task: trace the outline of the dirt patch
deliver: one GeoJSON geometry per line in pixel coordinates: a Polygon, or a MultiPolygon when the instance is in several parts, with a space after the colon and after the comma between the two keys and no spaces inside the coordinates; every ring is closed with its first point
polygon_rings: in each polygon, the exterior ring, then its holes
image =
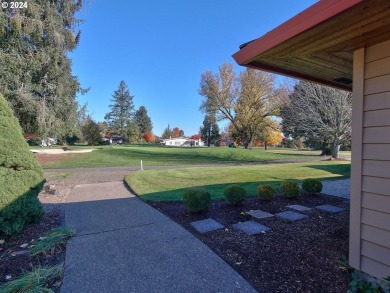
{"type": "Polygon", "coordinates": [[[244,204],[234,207],[224,201],[217,201],[213,202],[208,212],[201,214],[192,214],[187,211],[181,202],[148,202],[152,207],[156,208],[181,225],[207,245],[229,264],[260,292],[346,292],[351,275],[339,264],[348,256],[349,226],[349,204],[345,200],[325,195],[314,196],[303,194],[299,200],[287,200],[279,195],[271,202],[263,202],[257,198],[250,198],[244,204]],[[275,217],[257,221],[272,229],[264,234],[250,236],[240,231],[232,229],[232,224],[249,220],[252,218],[243,212],[258,209],[273,214],[287,210],[286,205],[297,204],[312,207],[325,204],[329,204],[344,208],[345,211],[333,214],[315,209],[305,213],[308,218],[293,222],[275,217]],[[217,231],[200,234],[189,224],[193,221],[202,220],[208,218],[212,218],[227,227],[217,231]]]}
{"type": "Polygon", "coordinates": [[[41,165],[45,165],[47,164],[59,162],[67,160],[70,157],[51,154],[47,154],[35,153],[35,155],[38,161],[41,165]]]}

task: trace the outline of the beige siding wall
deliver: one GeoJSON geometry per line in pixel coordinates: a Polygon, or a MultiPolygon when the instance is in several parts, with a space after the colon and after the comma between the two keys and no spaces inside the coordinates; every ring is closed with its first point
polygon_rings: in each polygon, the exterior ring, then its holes
{"type": "Polygon", "coordinates": [[[361,119],[354,119],[355,127],[361,127],[361,140],[356,142],[353,147],[360,143],[361,157],[356,156],[352,158],[353,174],[352,180],[355,187],[353,197],[351,201],[351,223],[360,223],[358,228],[351,229],[351,263],[362,271],[380,278],[390,276],[390,41],[363,49],[363,55],[364,60],[360,60],[363,72],[356,72],[356,75],[362,75],[362,93],[356,93],[356,97],[362,98],[362,110],[361,119]],[[354,244],[353,241],[360,241],[354,244]]]}

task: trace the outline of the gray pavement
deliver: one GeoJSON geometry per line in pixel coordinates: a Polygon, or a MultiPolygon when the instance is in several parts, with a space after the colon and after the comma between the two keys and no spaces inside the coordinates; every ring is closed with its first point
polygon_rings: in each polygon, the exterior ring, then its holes
{"type": "Polygon", "coordinates": [[[205,245],[180,226],[130,193],[121,181],[76,185],[67,198],[65,209],[65,216],[66,224],[76,230],[76,235],[67,244],[65,271],[61,292],[169,292],[257,292],[244,279],[205,245]]]}
{"type": "Polygon", "coordinates": [[[340,197],[347,199],[350,199],[350,179],[343,179],[339,180],[326,180],[322,181],[323,187],[322,193],[335,196],[340,197]]]}

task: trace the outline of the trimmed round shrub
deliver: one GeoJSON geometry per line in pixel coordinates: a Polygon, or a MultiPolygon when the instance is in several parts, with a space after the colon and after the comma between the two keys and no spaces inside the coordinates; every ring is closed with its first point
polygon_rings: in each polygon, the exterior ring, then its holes
{"type": "Polygon", "coordinates": [[[295,198],[299,197],[299,187],[297,182],[293,181],[285,181],[281,183],[280,188],[282,193],[285,198],[295,198]]]}
{"type": "Polygon", "coordinates": [[[202,212],[207,210],[211,202],[211,196],[209,192],[205,189],[201,188],[191,188],[187,190],[186,190],[183,195],[183,202],[187,209],[191,212],[202,212]]]}
{"type": "Polygon", "coordinates": [[[10,235],[18,233],[22,230],[27,223],[38,221],[43,215],[43,208],[37,197],[44,184],[44,177],[43,172],[34,155],[29,149],[27,144],[22,134],[22,130],[17,120],[5,99],[0,94],[0,193],[0,234],[10,235]]]}
{"type": "Polygon", "coordinates": [[[273,186],[267,185],[259,185],[257,189],[258,193],[258,197],[259,196],[261,200],[268,201],[272,200],[272,199],[274,195],[275,191],[272,187],[273,186]]]}
{"type": "Polygon", "coordinates": [[[235,184],[227,186],[224,190],[224,195],[225,197],[232,205],[236,205],[241,203],[246,199],[247,195],[247,194],[246,190],[242,187],[236,184],[235,184]]]}
{"type": "Polygon", "coordinates": [[[304,191],[309,193],[312,194],[318,193],[322,191],[323,186],[320,180],[316,179],[312,179],[308,178],[308,179],[303,180],[302,184],[302,188],[304,191]]]}

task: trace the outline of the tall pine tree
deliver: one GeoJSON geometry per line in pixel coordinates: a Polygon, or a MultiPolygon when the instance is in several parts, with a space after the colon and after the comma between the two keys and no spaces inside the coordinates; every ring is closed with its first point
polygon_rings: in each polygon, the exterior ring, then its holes
{"type": "Polygon", "coordinates": [[[44,0],[28,1],[28,7],[23,9],[0,9],[0,93],[3,93],[18,119],[24,132],[30,132],[39,134],[43,136],[56,136],[63,139],[66,135],[71,135],[78,131],[77,114],[78,104],[75,97],[78,92],[83,92],[76,77],[72,73],[70,60],[67,53],[76,49],[80,36],[80,32],[76,30],[80,20],[75,17],[76,12],[81,9],[83,1],[65,0],[48,1],[44,0]]]}
{"type": "Polygon", "coordinates": [[[112,102],[114,103],[109,106],[111,111],[105,115],[105,119],[113,133],[117,134],[123,137],[127,138],[128,127],[132,118],[134,107],[133,100],[134,96],[131,96],[126,84],[122,79],[119,85],[117,90],[114,92],[112,102]]]}

